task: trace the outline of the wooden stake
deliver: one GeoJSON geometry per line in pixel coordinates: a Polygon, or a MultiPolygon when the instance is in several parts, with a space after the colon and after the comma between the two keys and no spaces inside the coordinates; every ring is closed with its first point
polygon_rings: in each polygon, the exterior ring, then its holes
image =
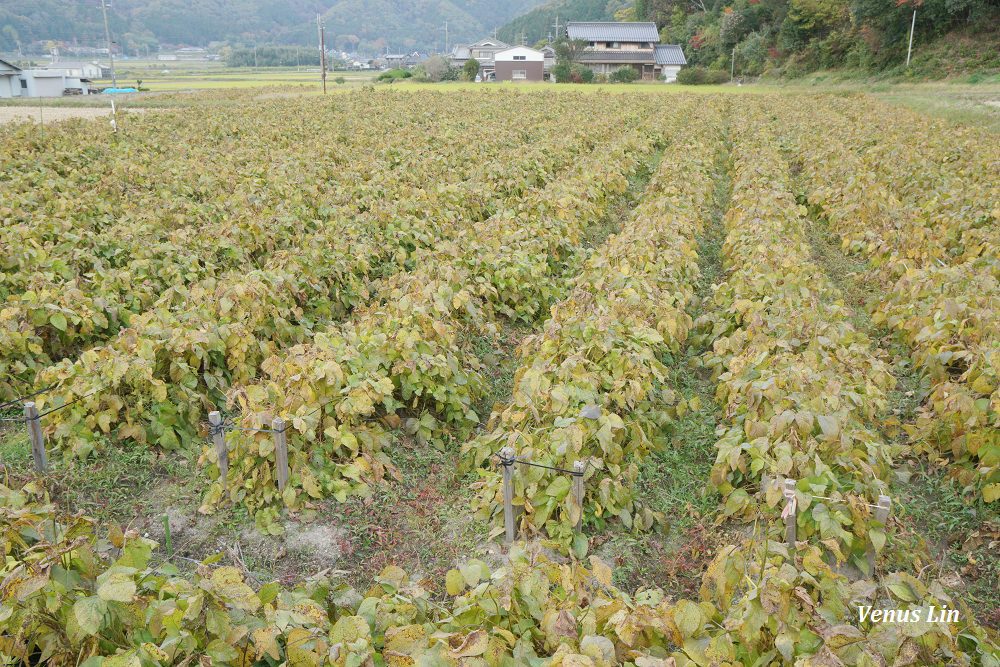
{"type": "MultiPolygon", "coordinates": [[[[878,503],[874,515],[874,519],[883,525],[883,527],[887,525],[891,510],[892,502],[890,497],[884,494],[879,496],[878,503]]],[[[876,556],[874,547],[869,540],[866,556],[868,564],[868,574],[869,578],[874,577],[876,556]]]]}
{"type": "Polygon", "coordinates": [[[586,465],[583,461],[576,461],[573,465],[574,472],[572,490],[574,497],[580,509],[580,515],[579,519],[573,529],[579,532],[582,528],[583,518],[584,482],[583,474],[586,465]]]}
{"type": "MultiPolygon", "coordinates": [[[[794,553],[797,536],[797,502],[791,511],[787,513],[785,517],[786,533],[786,543],[791,551],[794,553]]],[[[794,496],[796,481],[791,479],[786,479],[784,484],[785,486],[785,494],[786,498],[790,495],[794,496]]]]}
{"type": "Polygon", "coordinates": [[[25,403],[24,407],[27,426],[31,443],[32,455],[36,472],[41,473],[47,471],[47,458],[44,443],[44,437],[42,433],[40,420],[38,411],[34,402],[29,401],[25,403]]]}
{"type": "Polygon", "coordinates": [[[503,489],[504,515],[505,537],[508,544],[513,543],[515,536],[515,527],[513,501],[513,484],[512,480],[513,470],[513,460],[515,457],[514,449],[510,447],[503,447],[499,453],[502,461],[503,489]]]}
{"type": "Polygon", "coordinates": [[[280,418],[273,418],[271,429],[275,431],[274,436],[277,482],[279,490],[283,492],[287,484],[289,477],[288,457],[287,446],[287,440],[285,432],[285,421],[280,418]]]}
{"type": "Polygon", "coordinates": [[[225,433],[220,427],[223,421],[219,411],[213,411],[209,413],[209,422],[213,429],[212,437],[217,457],[223,489],[227,489],[227,476],[229,464],[228,448],[225,433]]]}

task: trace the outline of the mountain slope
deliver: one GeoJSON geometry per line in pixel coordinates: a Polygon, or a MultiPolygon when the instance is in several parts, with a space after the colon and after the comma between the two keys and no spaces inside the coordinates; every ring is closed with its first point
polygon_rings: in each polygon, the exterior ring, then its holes
{"type": "Polygon", "coordinates": [[[572,21],[612,21],[616,11],[633,6],[632,0],[549,0],[549,1],[514,19],[502,27],[497,34],[499,38],[509,43],[520,43],[523,35],[525,41],[529,46],[534,44],[539,40],[548,37],[551,32],[555,38],[553,24],[558,16],[561,32],[567,20],[572,21]]]}
{"type": "MultiPolygon", "coordinates": [[[[201,45],[224,40],[247,43],[278,43],[312,45],[317,41],[315,16],[322,13],[327,25],[328,45],[359,48],[372,51],[444,48],[446,20],[450,44],[473,41],[493,32],[495,28],[538,5],[542,0],[115,0],[109,15],[114,39],[129,52],[140,51],[139,44],[201,45]]],[[[0,0],[0,50],[17,50],[17,45],[49,40],[91,45],[103,45],[104,29],[100,4],[94,0],[68,2],[64,0],[0,0]]]]}

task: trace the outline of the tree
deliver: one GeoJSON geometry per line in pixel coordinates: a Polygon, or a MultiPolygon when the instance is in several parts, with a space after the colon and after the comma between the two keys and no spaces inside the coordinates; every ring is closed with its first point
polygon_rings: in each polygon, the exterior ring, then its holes
{"type": "Polygon", "coordinates": [[[17,47],[20,56],[24,54],[21,51],[21,47],[19,39],[19,34],[15,28],[12,25],[8,24],[3,26],[2,30],[0,32],[11,45],[17,47]]]}
{"type": "Polygon", "coordinates": [[[450,65],[444,57],[436,54],[423,63],[423,68],[430,80],[436,82],[443,80],[450,69],[450,65]]]}
{"type": "Polygon", "coordinates": [[[559,59],[565,59],[571,63],[575,62],[580,54],[585,50],[588,45],[586,41],[582,40],[575,40],[563,39],[555,44],[554,48],[559,59]]]}
{"type": "Polygon", "coordinates": [[[465,64],[462,71],[464,76],[462,77],[471,82],[479,74],[480,68],[480,63],[475,58],[470,58],[465,64]]]}
{"type": "Polygon", "coordinates": [[[569,83],[572,72],[572,67],[568,60],[560,58],[553,68],[552,74],[557,83],[569,83]]]}

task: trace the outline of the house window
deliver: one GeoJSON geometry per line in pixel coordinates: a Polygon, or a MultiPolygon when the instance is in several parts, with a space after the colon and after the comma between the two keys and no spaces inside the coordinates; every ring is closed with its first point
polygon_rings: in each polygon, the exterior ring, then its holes
{"type": "Polygon", "coordinates": [[[526,56],[524,55],[515,55],[512,60],[519,61],[526,61],[526,56]]]}
{"type": "Polygon", "coordinates": [[[512,80],[524,80],[527,78],[527,74],[526,70],[512,70],[512,80]]]}
{"type": "Polygon", "coordinates": [[[606,42],[605,44],[606,48],[610,48],[617,49],[621,47],[621,43],[619,42],[606,42]]]}
{"type": "Polygon", "coordinates": [[[590,41],[589,44],[590,47],[594,47],[595,46],[595,42],[594,41],[590,41]]]}
{"type": "Polygon", "coordinates": [[[28,84],[27,80],[23,79],[20,80],[21,87],[22,89],[26,89],[28,88],[28,84]]]}
{"type": "Polygon", "coordinates": [[[477,51],[477,58],[488,58],[489,56],[489,52],[480,50],[481,51],[477,51]]]}
{"type": "Polygon", "coordinates": [[[642,42],[640,45],[640,47],[645,49],[650,48],[650,43],[648,42],[642,42]]]}

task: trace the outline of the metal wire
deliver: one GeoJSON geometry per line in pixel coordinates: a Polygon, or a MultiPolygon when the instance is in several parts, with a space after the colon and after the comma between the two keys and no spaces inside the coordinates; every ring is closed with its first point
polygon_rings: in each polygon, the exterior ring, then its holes
{"type": "Polygon", "coordinates": [[[284,433],[288,428],[287,424],[282,430],[266,429],[259,429],[240,427],[224,424],[215,425],[210,426],[210,435],[213,436],[226,431],[239,431],[252,432],[271,433],[273,434],[284,433]]]}
{"type": "Polygon", "coordinates": [[[506,459],[499,454],[499,452],[494,452],[491,456],[496,456],[504,467],[516,463],[549,470],[566,473],[575,476],[583,476],[589,468],[591,464],[589,457],[583,471],[578,471],[559,468],[531,462],[526,460],[520,459],[516,456],[510,459],[506,459]]]}
{"type": "Polygon", "coordinates": [[[10,407],[27,399],[37,396],[50,390],[58,385],[58,383],[54,383],[47,387],[29,395],[17,398],[0,405],[0,409],[10,407]]]}
{"type": "Polygon", "coordinates": [[[78,397],[69,402],[41,413],[32,419],[34,420],[62,409],[92,395],[93,395],[102,390],[103,389],[96,389],[86,394],[78,397]]]}

